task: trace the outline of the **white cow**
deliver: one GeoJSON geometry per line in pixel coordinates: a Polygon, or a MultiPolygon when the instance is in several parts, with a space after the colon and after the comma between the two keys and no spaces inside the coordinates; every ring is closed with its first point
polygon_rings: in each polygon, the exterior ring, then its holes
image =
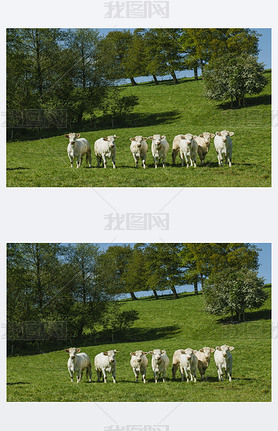
{"type": "Polygon", "coordinates": [[[172,164],[175,165],[176,158],[178,154],[180,151],[180,145],[181,135],[178,135],[174,137],[172,145],[172,164]]]}
{"type": "Polygon", "coordinates": [[[180,135],[180,155],[182,162],[182,166],[184,166],[186,161],[186,165],[188,169],[189,166],[189,162],[190,160],[190,165],[195,167],[196,168],[197,149],[198,147],[196,140],[194,140],[198,137],[189,133],[185,135],[180,135]]]}
{"type": "Polygon", "coordinates": [[[116,152],[115,139],[118,137],[115,135],[110,135],[110,136],[102,138],[99,139],[95,141],[94,146],[94,150],[97,160],[97,167],[99,167],[102,160],[103,162],[104,168],[106,168],[107,160],[107,158],[112,158],[113,169],[114,168],[116,168],[115,162],[116,152]]]}
{"type": "Polygon", "coordinates": [[[225,377],[228,378],[231,383],[232,379],[231,377],[232,373],[232,367],[233,359],[231,354],[230,352],[235,349],[234,348],[233,346],[223,345],[221,347],[217,346],[215,349],[214,356],[215,363],[217,368],[218,376],[219,381],[223,381],[223,369],[225,372],[225,377]]]}
{"type": "Polygon", "coordinates": [[[195,352],[196,358],[197,356],[198,364],[197,362],[199,373],[200,371],[201,379],[204,380],[205,376],[206,369],[208,368],[210,361],[210,354],[216,351],[215,350],[215,349],[208,347],[204,347],[197,351],[195,352]]]}
{"type": "Polygon", "coordinates": [[[135,381],[138,382],[138,378],[140,373],[141,373],[143,382],[146,383],[146,372],[147,368],[148,360],[146,356],[149,352],[144,352],[141,350],[137,350],[139,351],[132,352],[130,353],[131,357],[130,364],[133,370],[135,377],[135,381]]]}
{"type": "Polygon", "coordinates": [[[185,349],[179,349],[174,352],[172,362],[172,376],[174,380],[175,378],[176,372],[180,366],[180,359],[181,351],[185,349]]]}
{"type": "Polygon", "coordinates": [[[143,167],[145,170],[146,165],[145,164],[146,160],[146,156],[148,148],[147,142],[146,141],[147,137],[138,136],[133,137],[135,138],[130,138],[131,143],[130,145],[130,149],[134,159],[135,163],[135,166],[137,169],[139,160],[141,158],[143,167]]]}
{"type": "Polygon", "coordinates": [[[195,355],[196,351],[190,348],[188,348],[184,350],[181,350],[180,361],[180,369],[182,377],[182,380],[184,380],[184,374],[185,374],[187,382],[189,382],[189,373],[190,375],[190,380],[196,382],[197,365],[198,359],[197,361],[197,356],[195,355]]]}
{"type": "Polygon", "coordinates": [[[154,350],[149,352],[152,356],[152,371],[153,369],[155,383],[157,383],[159,377],[162,376],[163,383],[164,381],[165,383],[165,378],[166,372],[170,362],[165,350],[155,349],[154,350]]]}
{"type": "Polygon", "coordinates": [[[210,146],[210,139],[216,136],[214,134],[207,132],[205,132],[196,137],[196,141],[198,146],[197,150],[201,163],[204,164],[205,158],[209,150],[210,146]]]}
{"type": "Polygon", "coordinates": [[[112,373],[113,384],[114,383],[116,383],[115,373],[116,371],[116,361],[115,354],[118,353],[116,350],[111,350],[103,352],[102,352],[95,356],[94,362],[95,368],[97,372],[97,379],[99,383],[102,374],[103,376],[104,382],[107,383],[107,373],[112,373]]]}
{"type": "Polygon", "coordinates": [[[87,376],[89,377],[89,382],[91,382],[91,363],[89,357],[86,353],[78,353],[82,350],[79,348],[71,348],[64,350],[69,354],[69,358],[67,364],[69,373],[71,378],[71,382],[73,382],[73,378],[75,371],[77,374],[77,382],[78,384],[81,380],[84,368],[87,372],[87,376]]]}
{"type": "Polygon", "coordinates": [[[67,149],[69,160],[70,158],[71,167],[73,167],[73,162],[74,158],[77,158],[77,169],[81,166],[83,155],[86,154],[86,159],[88,162],[90,168],[91,166],[91,150],[90,145],[87,139],[83,138],[80,138],[80,134],[72,133],[68,133],[70,134],[65,134],[65,137],[69,138],[69,143],[67,149]]]}
{"type": "Polygon", "coordinates": [[[232,150],[233,146],[232,141],[230,137],[234,135],[234,132],[230,132],[226,130],[223,130],[223,131],[215,133],[214,141],[215,149],[217,153],[218,161],[219,166],[223,166],[223,156],[225,156],[225,161],[227,164],[227,160],[230,168],[232,165],[231,161],[232,159],[232,150]]]}
{"type": "Polygon", "coordinates": [[[152,145],[151,147],[155,168],[157,168],[158,163],[161,162],[164,169],[165,165],[165,162],[167,154],[169,149],[169,145],[166,139],[166,136],[157,134],[154,135],[147,138],[152,140],[152,145]]]}

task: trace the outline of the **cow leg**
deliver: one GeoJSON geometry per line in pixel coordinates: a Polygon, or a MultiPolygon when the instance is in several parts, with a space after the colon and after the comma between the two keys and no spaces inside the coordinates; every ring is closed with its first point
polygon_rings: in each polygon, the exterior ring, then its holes
{"type": "Polygon", "coordinates": [[[87,373],[89,380],[90,383],[92,381],[91,376],[92,375],[91,370],[91,365],[88,365],[87,369],[87,373]]]}
{"type": "Polygon", "coordinates": [[[101,375],[101,371],[99,370],[97,370],[97,381],[100,382],[101,375]]]}
{"type": "Polygon", "coordinates": [[[107,383],[107,379],[105,369],[102,369],[103,379],[104,377],[104,383],[107,383]]]}
{"type": "Polygon", "coordinates": [[[70,162],[71,164],[71,169],[73,166],[73,157],[69,155],[70,162]]]}
{"type": "Polygon", "coordinates": [[[104,166],[105,169],[106,167],[106,160],[104,155],[103,153],[102,158],[104,166]]]}
{"type": "Polygon", "coordinates": [[[91,168],[91,149],[89,149],[87,153],[87,159],[89,167],[91,168]]]}
{"type": "Polygon", "coordinates": [[[113,383],[116,383],[115,370],[112,372],[112,375],[113,383]]]}
{"type": "Polygon", "coordinates": [[[146,168],[145,159],[144,157],[142,160],[142,167],[145,169],[146,168]]]}
{"type": "Polygon", "coordinates": [[[156,384],[157,382],[157,375],[155,371],[154,372],[154,378],[156,384]]]}
{"type": "Polygon", "coordinates": [[[71,378],[71,382],[73,382],[73,373],[70,369],[69,371],[70,377],[71,378]]]}
{"type": "Polygon", "coordinates": [[[177,364],[173,364],[172,367],[172,377],[174,381],[175,379],[175,375],[178,368],[178,365],[177,364]]]}
{"type": "Polygon", "coordinates": [[[145,385],[146,381],[146,374],[144,371],[142,374],[142,380],[144,383],[145,385]]]}
{"type": "Polygon", "coordinates": [[[114,170],[116,168],[115,161],[115,154],[112,158],[112,162],[114,170]]]}

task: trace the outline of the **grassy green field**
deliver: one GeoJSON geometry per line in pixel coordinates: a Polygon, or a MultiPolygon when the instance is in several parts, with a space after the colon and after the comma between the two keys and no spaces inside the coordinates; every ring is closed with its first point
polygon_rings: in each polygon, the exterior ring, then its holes
{"type": "Polygon", "coordinates": [[[157,300],[150,298],[143,299],[133,302],[128,300],[123,303],[123,309],[137,309],[140,318],[130,331],[129,342],[93,345],[89,344],[81,348],[92,360],[96,354],[107,349],[115,348],[119,351],[117,358],[116,384],[112,383],[111,375],[109,375],[107,384],[96,382],[96,374],[93,369],[93,382],[88,384],[85,374],[80,384],[71,383],[67,368],[68,356],[64,350],[59,350],[37,355],[8,357],[7,362],[7,401],[77,401],[81,402],[104,401],[131,401],[149,402],[153,401],[176,402],[192,402],[196,401],[225,402],[262,402],[271,401],[271,327],[270,310],[271,306],[270,288],[268,288],[269,298],[260,310],[253,310],[248,313],[248,321],[236,325],[228,322],[220,323],[215,316],[209,315],[204,311],[203,295],[183,294],[178,300],[173,300],[170,295],[157,300]],[[196,384],[180,382],[179,371],[177,380],[171,381],[171,364],[167,371],[167,381],[155,384],[151,370],[150,355],[147,373],[147,381],[145,385],[140,381],[136,385],[129,362],[130,357],[129,353],[137,349],[148,351],[155,348],[166,349],[170,360],[175,349],[190,347],[198,349],[207,345],[214,347],[225,343],[234,346],[233,356],[234,362],[232,383],[227,380],[218,383],[216,369],[213,358],[207,372],[207,379],[202,382],[198,374],[196,384]]]}
{"type": "Polygon", "coordinates": [[[118,169],[113,170],[110,159],[107,169],[96,169],[96,161],[93,154],[93,168],[89,169],[84,165],[79,169],[71,169],[67,154],[67,140],[62,133],[44,139],[7,142],[7,186],[14,187],[143,187],[220,187],[271,187],[271,119],[270,90],[271,73],[266,71],[269,82],[261,94],[247,98],[247,106],[239,110],[221,106],[216,102],[204,98],[204,84],[201,80],[183,79],[177,86],[168,81],[157,86],[152,83],[142,84],[135,87],[123,86],[123,95],[135,94],[139,99],[139,104],[130,116],[130,127],[101,130],[91,130],[82,132],[81,136],[88,139],[93,150],[94,141],[100,137],[115,133],[119,137],[117,144],[116,164],[118,169]],[[150,147],[147,156],[147,169],[135,169],[133,159],[129,148],[130,144],[129,138],[135,135],[149,136],[157,133],[166,135],[171,148],[172,142],[175,135],[183,133],[199,134],[206,131],[213,132],[224,130],[234,131],[233,144],[233,168],[226,166],[219,168],[217,164],[217,158],[213,143],[207,156],[205,166],[201,166],[198,159],[197,169],[181,168],[180,163],[175,167],[171,166],[171,149],[167,157],[167,168],[154,170],[150,147]]]}

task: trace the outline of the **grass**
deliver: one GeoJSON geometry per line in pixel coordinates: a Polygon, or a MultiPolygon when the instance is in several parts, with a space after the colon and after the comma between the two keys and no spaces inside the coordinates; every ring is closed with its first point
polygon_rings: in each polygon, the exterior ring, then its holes
{"type": "Polygon", "coordinates": [[[150,297],[133,302],[129,300],[123,302],[123,309],[138,309],[140,318],[129,332],[130,341],[95,345],[89,344],[81,348],[92,360],[96,354],[107,349],[115,348],[119,351],[117,358],[116,384],[112,383],[111,375],[109,375],[107,384],[96,382],[96,374],[93,369],[93,382],[88,384],[85,374],[80,384],[71,383],[67,368],[67,355],[64,349],[36,355],[16,356],[7,358],[7,401],[80,401],[84,402],[101,401],[110,401],[114,402],[127,401],[149,402],[153,401],[174,402],[192,402],[196,401],[221,402],[229,401],[244,402],[264,402],[271,401],[271,328],[270,311],[271,305],[270,288],[267,288],[269,298],[261,309],[247,313],[248,320],[239,324],[232,324],[207,314],[204,310],[203,295],[183,294],[179,299],[173,300],[170,295],[157,300],[150,297]],[[155,384],[151,370],[150,355],[147,373],[147,381],[145,385],[140,381],[136,385],[129,362],[130,357],[129,353],[137,349],[148,351],[155,348],[166,349],[170,360],[175,349],[190,347],[198,349],[206,345],[214,347],[225,343],[234,346],[233,356],[234,362],[232,383],[228,381],[218,382],[216,369],[213,358],[207,372],[206,380],[202,382],[198,374],[196,383],[181,382],[178,373],[175,382],[171,377],[171,365],[167,371],[167,381],[155,384]]]}
{"type": "Polygon", "coordinates": [[[71,169],[67,154],[67,141],[62,132],[48,138],[11,142],[7,142],[7,186],[14,187],[171,187],[271,187],[271,137],[270,72],[265,72],[269,82],[263,92],[256,96],[248,97],[246,107],[239,109],[231,109],[226,105],[204,98],[204,84],[201,80],[183,79],[177,86],[168,81],[157,86],[151,83],[144,83],[135,87],[123,86],[123,95],[133,94],[139,97],[139,105],[135,108],[134,113],[128,115],[129,127],[117,127],[100,130],[92,130],[84,131],[81,136],[87,138],[91,144],[92,150],[94,141],[100,137],[115,133],[119,137],[117,144],[116,164],[118,169],[114,170],[110,159],[107,169],[96,169],[96,161],[93,154],[93,168],[89,169],[84,165],[79,169],[71,169]],[[212,144],[206,159],[206,165],[202,167],[198,159],[197,169],[188,169],[171,165],[171,149],[168,154],[166,168],[154,169],[150,148],[150,140],[147,158],[147,169],[135,169],[133,160],[129,147],[130,143],[129,138],[138,135],[149,136],[156,133],[165,134],[171,147],[174,136],[181,133],[199,134],[205,131],[215,132],[227,129],[234,132],[233,143],[233,167],[218,167],[216,153],[212,144]]]}

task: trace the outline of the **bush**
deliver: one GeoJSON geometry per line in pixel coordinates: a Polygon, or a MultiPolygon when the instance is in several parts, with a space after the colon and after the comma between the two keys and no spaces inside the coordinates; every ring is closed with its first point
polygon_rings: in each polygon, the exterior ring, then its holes
{"type": "Polygon", "coordinates": [[[244,54],[240,56],[236,56],[231,54],[226,54],[213,61],[213,63],[209,63],[205,68],[203,76],[205,81],[206,91],[206,96],[215,100],[225,100],[230,99],[232,107],[235,102],[238,107],[244,105],[244,99],[246,95],[257,94],[261,92],[267,82],[266,78],[263,73],[264,69],[263,63],[258,63],[256,58],[250,55],[244,54]]]}

